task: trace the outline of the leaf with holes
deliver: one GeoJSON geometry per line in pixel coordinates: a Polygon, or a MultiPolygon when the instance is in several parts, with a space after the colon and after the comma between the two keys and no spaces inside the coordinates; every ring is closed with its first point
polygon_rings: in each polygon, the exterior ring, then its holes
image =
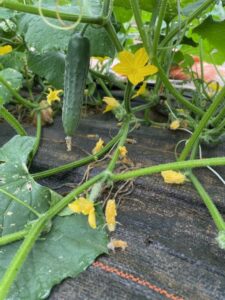
{"type": "Polygon", "coordinates": [[[0,211],[0,236],[15,232],[24,228],[28,222],[32,221],[37,217],[31,210],[14,200],[13,197],[17,198],[34,209],[41,213],[45,212],[48,208],[51,200],[51,194],[49,189],[40,185],[35,182],[29,173],[26,164],[27,159],[31,151],[35,141],[35,138],[31,137],[24,137],[16,136],[12,139],[0,149],[0,204],[1,202],[0,211]]]}

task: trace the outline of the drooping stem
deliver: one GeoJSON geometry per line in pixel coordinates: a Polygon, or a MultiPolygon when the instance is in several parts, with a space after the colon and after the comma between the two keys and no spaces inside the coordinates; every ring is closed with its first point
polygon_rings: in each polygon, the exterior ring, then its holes
{"type": "Polygon", "coordinates": [[[210,197],[200,182],[196,176],[191,173],[188,176],[196,189],[198,193],[202,199],[207,208],[219,232],[220,230],[225,231],[225,223],[220,213],[210,197]]]}
{"type": "Polygon", "coordinates": [[[222,89],[215,98],[213,102],[209,107],[198,124],[198,125],[190,138],[184,148],[181,154],[180,155],[179,160],[185,160],[189,154],[194,144],[200,135],[203,129],[207,126],[208,122],[213,115],[216,110],[224,100],[225,94],[225,87],[222,88],[222,89]]]}
{"type": "Polygon", "coordinates": [[[27,134],[25,130],[21,124],[18,121],[4,106],[0,106],[0,115],[4,118],[6,122],[8,122],[11,127],[14,128],[14,129],[17,133],[18,134],[22,136],[26,136],[27,134]]]}
{"type": "Polygon", "coordinates": [[[18,231],[14,233],[5,235],[5,236],[0,237],[0,246],[2,246],[18,241],[22,239],[24,239],[24,237],[28,234],[29,230],[30,229],[23,229],[25,230],[18,231]]]}

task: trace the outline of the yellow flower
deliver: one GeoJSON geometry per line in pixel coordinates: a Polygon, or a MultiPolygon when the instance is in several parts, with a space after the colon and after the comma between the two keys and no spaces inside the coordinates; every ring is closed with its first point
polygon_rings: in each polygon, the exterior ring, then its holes
{"type": "Polygon", "coordinates": [[[208,85],[208,91],[210,96],[212,96],[217,92],[221,90],[222,88],[217,81],[213,81],[212,83],[211,81],[208,85]]]}
{"type": "Polygon", "coordinates": [[[167,170],[169,171],[162,171],[161,174],[163,178],[165,183],[174,184],[183,184],[186,180],[186,176],[180,172],[178,172],[171,170],[167,170]]]}
{"type": "Polygon", "coordinates": [[[88,216],[88,222],[91,228],[92,227],[94,229],[96,229],[96,218],[95,211],[93,208],[92,212],[91,210],[88,216]]]}
{"type": "Polygon", "coordinates": [[[113,199],[109,200],[108,199],[105,211],[105,215],[107,226],[109,231],[115,231],[116,225],[116,219],[117,213],[115,200],[113,199]]]}
{"type": "Polygon", "coordinates": [[[136,85],[141,82],[144,81],[144,77],[150,75],[157,73],[158,69],[156,66],[148,64],[149,58],[147,53],[144,48],[141,48],[134,54],[128,51],[123,51],[119,53],[119,57],[120,63],[119,63],[112,68],[115,72],[121,75],[128,77],[129,81],[134,85],[136,85]]]}
{"type": "Polygon", "coordinates": [[[170,125],[170,128],[171,130],[175,130],[179,128],[180,126],[180,122],[177,118],[176,120],[172,121],[170,125]]]}
{"type": "Polygon", "coordinates": [[[104,101],[107,105],[104,111],[102,112],[105,113],[109,111],[113,110],[118,107],[120,106],[120,104],[115,98],[111,97],[104,97],[103,99],[103,103],[104,101]]]}
{"type": "Polygon", "coordinates": [[[94,155],[98,152],[103,148],[104,141],[100,138],[96,144],[92,151],[93,156],[94,155]]]}
{"type": "Polygon", "coordinates": [[[50,106],[54,101],[60,101],[59,94],[64,91],[60,89],[61,90],[53,90],[50,88],[47,90],[49,91],[47,97],[47,101],[50,106]]]}
{"type": "Polygon", "coordinates": [[[96,218],[95,213],[94,202],[90,200],[83,197],[81,197],[76,200],[68,205],[69,208],[74,212],[79,214],[88,215],[88,222],[91,228],[92,227],[94,230],[96,227],[96,218]]]}
{"type": "Polygon", "coordinates": [[[125,157],[128,152],[125,146],[120,146],[119,149],[120,155],[122,158],[125,157]]]}
{"type": "Polygon", "coordinates": [[[146,88],[147,82],[144,82],[137,91],[132,97],[132,99],[137,97],[141,95],[144,95],[146,92],[146,88]]]}
{"type": "Polygon", "coordinates": [[[11,52],[12,52],[13,49],[11,45],[4,45],[6,46],[1,46],[0,49],[0,56],[7,54],[11,52]]]}

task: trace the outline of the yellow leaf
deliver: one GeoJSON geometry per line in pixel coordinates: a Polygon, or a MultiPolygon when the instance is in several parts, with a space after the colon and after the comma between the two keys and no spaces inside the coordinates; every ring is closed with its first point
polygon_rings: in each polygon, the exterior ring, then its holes
{"type": "Polygon", "coordinates": [[[183,184],[186,180],[186,176],[180,172],[177,172],[172,170],[168,170],[166,171],[162,171],[161,174],[163,178],[165,183],[172,184],[183,184]]]}
{"type": "Polygon", "coordinates": [[[117,213],[115,199],[112,199],[107,201],[105,212],[105,216],[107,225],[109,231],[115,231],[116,225],[116,219],[117,213]]]}

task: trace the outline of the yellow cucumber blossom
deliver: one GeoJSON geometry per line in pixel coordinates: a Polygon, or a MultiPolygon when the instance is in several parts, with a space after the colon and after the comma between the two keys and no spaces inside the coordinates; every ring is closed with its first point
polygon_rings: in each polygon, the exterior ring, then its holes
{"type": "Polygon", "coordinates": [[[2,56],[9,53],[13,51],[13,49],[11,45],[4,45],[6,46],[1,46],[0,49],[0,56],[2,56]]]}
{"type": "Polygon", "coordinates": [[[174,171],[172,170],[168,170],[166,171],[162,171],[161,174],[163,178],[165,183],[172,184],[182,184],[186,181],[186,177],[183,173],[174,171]]]}
{"type": "Polygon", "coordinates": [[[83,197],[81,197],[76,200],[68,205],[69,208],[74,212],[79,214],[88,215],[88,222],[91,228],[92,227],[94,230],[96,227],[96,218],[95,213],[94,202],[90,200],[83,197]]]}
{"type": "Polygon", "coordinates": [[[170,125],[170,128],[171,130],[175,130],[179,128],[180,126],[180,122],[177,118],[176,120],[172,121],[170,125]]]}
{"type": "Polygon", "coordinates": [[[135,54],[125,50],[125,51],[120,52],[118,56],[119,56],[120,63],[116,64],[112,69],[112,70],[121,75],[126,76],[133,85],[136,85],[141,82],[144,81],[144,78],[149,75],[152,75],[158,72],[158,68],[155,66],[148,63],[149,59],[149,57],[145,49],[141,48],[135,52],[135,54]]]}
{"type": "Polygon", "coordinates": [[[47,90],[49,91],[47,97],[47,101],[49,105],[53,105],[51,104],[56,101],[60,101],[60,99],[59,94],[63,92],[63,90],[62,89],[58,90],[53,90],[50,88],[47,90]]]}
{"type": "Polygon", "coordinates": [[[128,152],[125,146],[120,146],[119,149],[120,155],[123,159],[125,157],[128,152]]]}
{"type": "Polygon", "coordinates": [[[107,225],[109,231],[115,231],[116,225],[116,220],[117,212],[115,199],[112,199],[107,201],[105,212],[105,216],[107,225]]]}
{"type": "Polygon", "coordinates": [[[96,144],[92,151],[93,156],[94,155],[102,149],[104,144],[104,140],[103,140],[100,138],[96,144]]]}
{"type": "Polygon", "coordinates": [[[120,104],[115,98],[111,97],[104,97],[103,99],[103,103],[104,101],[107,105],[104,111],[102,112],[105,113],[109,111],[111,111],[119,107],[120,105],[120,104]]]}
{"type": "Polygon", "coordinates": [[[141,95],[145,95],[146,91],[147,82],[144,82],[137,91],[132,97],[132,99],[137,97],[141,95]]]}

